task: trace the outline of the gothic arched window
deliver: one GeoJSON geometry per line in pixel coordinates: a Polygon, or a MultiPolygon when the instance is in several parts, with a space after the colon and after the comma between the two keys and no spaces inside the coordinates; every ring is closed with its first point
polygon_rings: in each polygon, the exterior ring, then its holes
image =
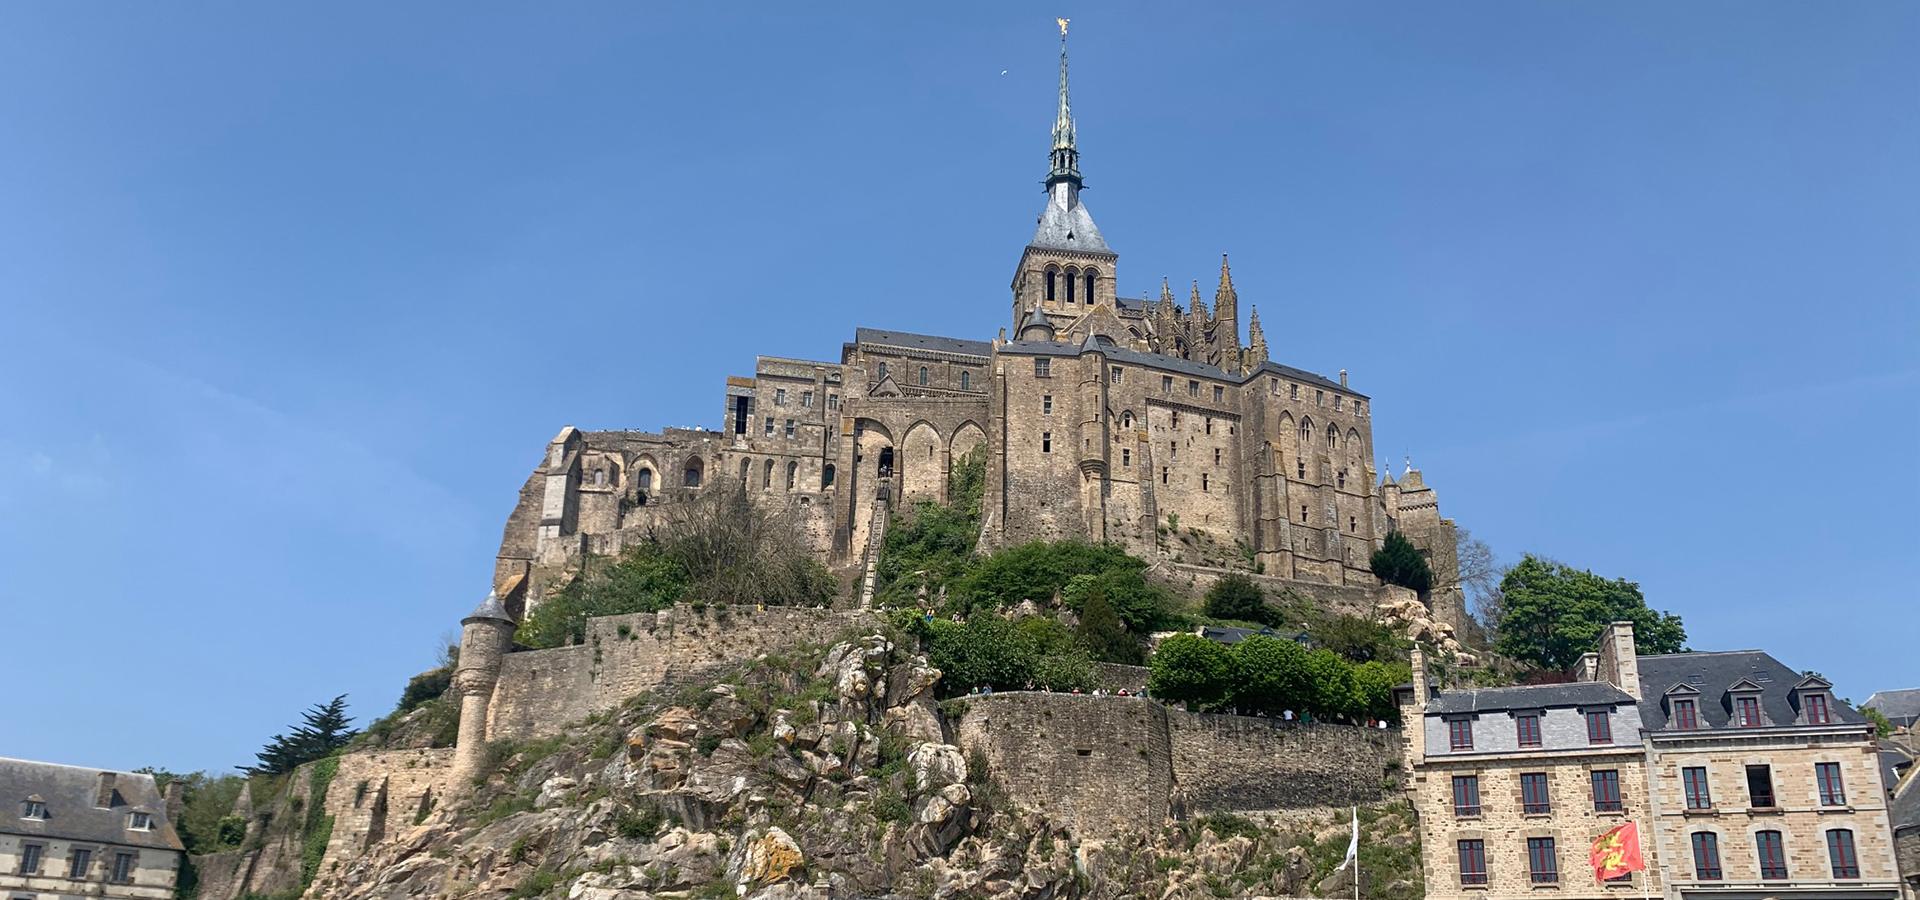
{"type": "Polygon", "coordinates": [[[704,470],[704,464],[700,457],[695,456],[688,459],[685,464],[683,475],[683,485],[689,488],[697,488],[701,486],[704,470]]]}
{"type": "Polygon", "coordinates": [[[1096,297],[1096,284],[1098,277],[1098,270],[1093,268],[1083,270],[1085,286],[1084,295],[1085,303],[1092,304],[1096,297]]]}
{"type": "Polygon", "coordinates": [[[822,470],[821,483],[822,489],[830,488],[834,486],[836,471],[834,464],[826,464],[822,470]]]}
{"type": "Polygon", "coordinates": [[[1337,448],[1339,433],[1337,426],[1330,424],[1326,433],[1326,443],[1327,449],[1332,450],[1337,448]]]}
{"type": "Polygon", "coordinates": [[[751,469],[751,458],[742,458],[740,465],[739,477],[742,485],[746,485],[749,481],[751,469]]]}
{"type": "Polygon", "coordinates": [[[771,480],[775,464],[771,458],[765,461],[763,469],[763,489],[770,489],[771,485],[771,480]]]}
{"type": "Polygon", "coordinates": [[[963,370],[960,374],[960,390],[966,390],[970,389],[970,371],[963,370]]]}
{"type": "Polygon", "coordinates": [[[926,386],[930,384],[929,375],[929,369],[925,365],[918,368],[918,384],[921,386],[926,386]]]}
{"type": "Polygon", "coordinates": [[[637,478],[638,490],[644,492],[652,490],[653,482],[653,473],[651,469],[643,468],[637,472],[637,478]]]}
{"type": "Polygon", "coordinates": [[[786,489],[790,491],[794,489],[796,485],[798,466],[797,462],[789,461],[786,473],[786,489]]]}
{"type": "Polygon", "coordinates": [[[877,368],[877,380],[884,380],[887,376],[887,364],[884,362],[879,362],[877,368]]]}
{"type": "Polygon", "coordinates": [[[1076,295],[1076,287],[1077,279],[1075,270],[1069,268],[1066,272],[1065,297],[1065,302],[1070,305],[1075,303],[1076,295]]]}
{"type": "Polygon", "coordinates": [[[1045,273],[1045,300],[1052,303],[1056,298],[1056,290],[1058,275],[1058,270],[1050,266],[1045,273]]]}
{"type": "Polygon", "coordinates": [[[1299,431],[1299,435],[1303,451],[1304,450],[1310,449],[1310,442],[1313,436],[1313,425],[1309,416],[1302,419],[1299,431]]]}

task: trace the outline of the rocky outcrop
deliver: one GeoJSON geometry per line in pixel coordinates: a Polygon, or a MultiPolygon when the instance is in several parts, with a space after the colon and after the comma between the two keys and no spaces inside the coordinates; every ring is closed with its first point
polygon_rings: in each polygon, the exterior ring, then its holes
{"type": "Polygon", "coordinates": [[[1405,638],[1433,647],[1438,655],[1462,666],[1474,666],[1479,664],[1478,657],[1467,650],[1457,637],[1455,626],[1439,619],[1430,608],[1411,591],[1387,585],[1385,599],[1378,602],[1374,611],[1376,618],[1393,628],[1405,638]]]}
{"type": "Polygon", "coordinates": [[[1326,873],[1314,849],[1322,831],[1344,845],[1344,811],[1312,822],[1224,817],[1160,824],[1097,840],[1081,838],[1042,808],[1014,804],[948,736],[949,726],[933,703],[939,672],[882,636],[874,635],[787,657],[764,657],[703,685],[643,696],[542,740],[492,745],[483,781],[465,799],[434,809],[356,853],[329,860],[306,895],[313,900],[566,897],[570,900],[731,897],[779,900],[861,896],[989,897],[1026,900],[1078,897],[1156,897],[1169,900],[1235,895],[1306,893],[1326,873]]]}

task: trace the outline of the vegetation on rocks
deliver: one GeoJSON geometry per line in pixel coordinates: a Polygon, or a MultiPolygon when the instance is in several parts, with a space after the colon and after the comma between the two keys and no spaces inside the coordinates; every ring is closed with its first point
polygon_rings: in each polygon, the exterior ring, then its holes
{"type": "Polygon", "coordinates": [[[256,776],[285,774],[302,764],[323,758],[346,746],[357,732],[350,727],[351,719],[346,712],[345,695],[340,695],[325,703],[316,704],[302,715],[302,721],[286,734],[276,734],[256,755],[257,761],[254,765],[238,767],[246,774],[256,776]]]}
{"type": "Polygon", "coordinates": [[[721,480],[689,501],[670,506],[666,524],[613,560],[588,558],[581,572],[552,596],[544,599],[518,627],[515,642],[530,648],[556,647],[583,640],[588,618],[656,611],[683,600],[695,603],[752,602],[774,605],[816,605],[831,602],[837,591],[836,581],[804,543],[791,511],[753,502],[743,483],[721,480]]]}

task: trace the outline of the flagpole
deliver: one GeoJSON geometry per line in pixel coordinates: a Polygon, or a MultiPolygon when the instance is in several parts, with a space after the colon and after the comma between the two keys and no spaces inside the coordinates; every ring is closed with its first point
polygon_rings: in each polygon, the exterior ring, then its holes
{"type": "Polygon", "coordinates": [[[1353,809],[1353,835],[1354,853],[1353,866],[1354,900],[1360,900],[1360,865],[1358,855],[1358,838],[1357,805],[1353,809]]]}

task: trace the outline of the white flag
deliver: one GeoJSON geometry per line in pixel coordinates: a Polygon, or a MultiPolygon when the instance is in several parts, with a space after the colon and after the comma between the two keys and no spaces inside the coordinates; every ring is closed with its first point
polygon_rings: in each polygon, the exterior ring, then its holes
{"type": "Polygon", "coordinates": [[[1343,871],[1350,865],[1354,864],[1357,858],[1358,841],[1359,835],[1357,815],[1357,805],[1353,809],[1352,829],[1350,843],[1343,861],[1335,871],[1343,871]]]}

